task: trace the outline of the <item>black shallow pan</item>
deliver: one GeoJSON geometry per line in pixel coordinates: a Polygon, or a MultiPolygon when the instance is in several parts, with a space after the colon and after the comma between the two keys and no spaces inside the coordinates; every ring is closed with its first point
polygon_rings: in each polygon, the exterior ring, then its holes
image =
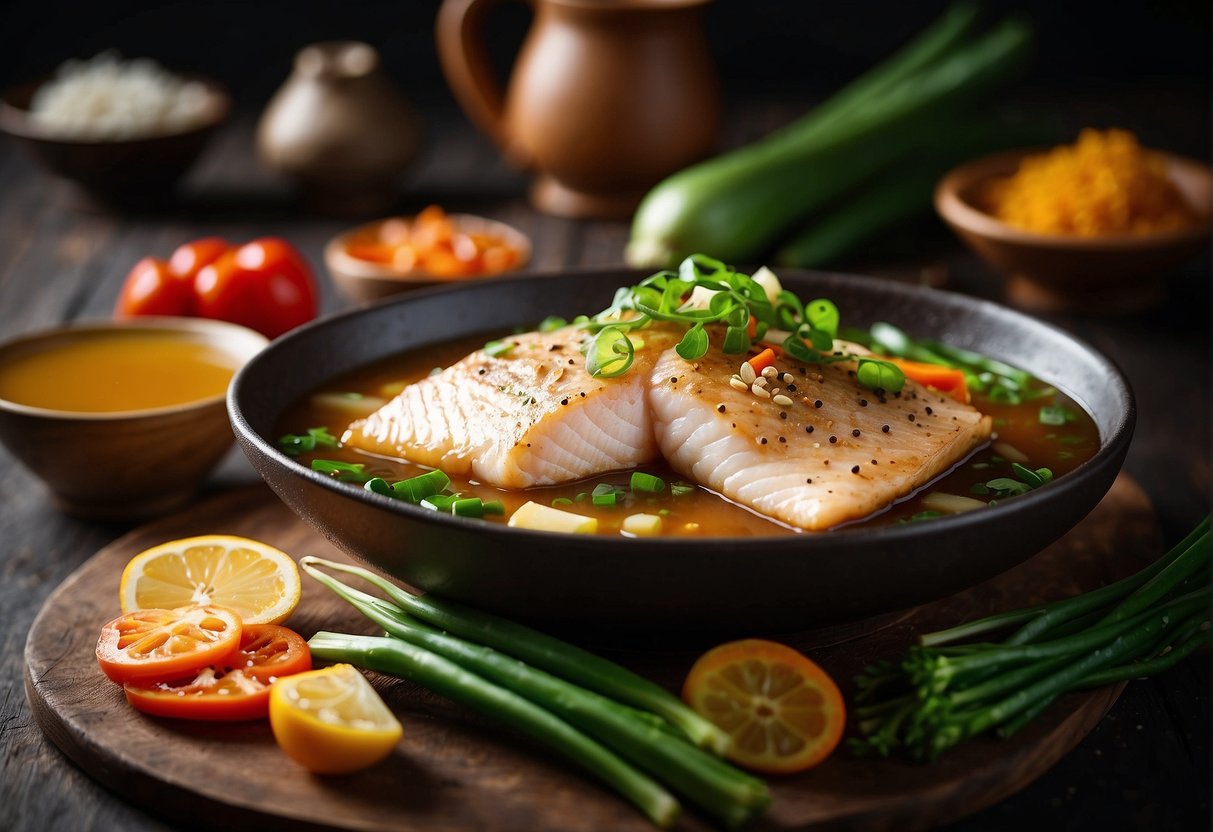
{"type": "Polygon", "coordinates": [[[275,448],[279,420],[289,405],[333,377],[397,353],[472,334],[534,324],[548,315],[590,314],[608,305],[617,286],[636,282],[642,274],[619,271],[489,280],[448,289],[418,291],[400,299],[318,321],[278,339],[239,372],[229,391],[228,408],[239,443],[263,478],[290,508],[345,551],[419,588],[515,617],[584,630],[691,632],[724,636],[820,627],[885,613],[939,598],[1005,571],[1054,541],[1090,512],[1110,487],[1123,463],[1135,421],[1134,398],[1120,370],[1093,349],[1052,326],[997,305],[960,295],[844,275],[784,271],[781,281],[802,297],[829,297],[837,303],[848,326],[887,320],[915,335],[978,351],[1024,369],[1067,393],[1091,414],[1099,429],[1102,446],[1092,460],[1043,488],[985,510],[919,523],[766,538],[636,539],[539,533],[436,513],[376,495],[309,470],[275,448]]]}

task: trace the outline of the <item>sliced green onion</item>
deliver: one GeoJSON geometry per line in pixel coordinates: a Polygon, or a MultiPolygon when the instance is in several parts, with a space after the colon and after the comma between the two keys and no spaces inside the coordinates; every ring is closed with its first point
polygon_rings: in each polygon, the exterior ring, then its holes
{"type": "Polygon", "coordinates": [[[499,500],[483,501],[483,513],[486,515],[505,515],[505,508],[503,503],[499,500]]]}
{"type": "Polygon", "coordinates": [[[459,499],[457,495],[441,494],[433,494],[419,501],[419,505],[424,508],[443,513],[452,513],[454,503],[459,499]]]}
{"type": "Polygon", "coordinates": [[[486,342],[484,349],[487,354],[492,357],[499,357],[508,355],[514,348],[515,344],[511,342],[503,339],[486,342]]]}
{"type": "Polygon", "coordinates": [[[549,316],[539,323],[538,332],[546,333],[561,329],[567,325],[566,319],[556,316],[549,316]]]}
{"type": "Polygon", "coordinates": [[[285,453],[291,456],[296,456],[302,453],[314,451],[317,447],[336,449],[341,447],[340,441],[329,432],[326,426],[308,428],[305,434],[288,434],[281,437],[277,442],[280,449],[285,453]]]}
{"type": "Polygon", "coordinates": [[[571,505],[573,504],[573,500],[569,498],[563,497],[554,498],[551,502],[551,506],[571,505]]]}
{"type": "Polygon", "coordinates": [[[673,484],[671,487],[671,495],[675,497],[684,496],[692,493],[696,490],[695,486],[685,483],[678,482],[673,484]]]}
{"type": "Polygon", "coordinates": [[[364,483],[364,488],[369,491],[385,496],[392,497],[394,496],[391,486],[381,477],[373,477],[364,483]]]}
{"type": "Polygon", "coordinates": [[[438,468],[425,474],[395,483],[391,487],[397,496],[410,502],[418,503],[427,498],[439,494],[449,486],[450,480],[448,476],[438,468]]]}
{"type": "Polygon", "coordinates": [[[631,475],[630,483],[631,491],[636,492],[655,494],[665,492],[666,485],[665,481],[654,475],[637,471],[631,475]]]}
{"type": "Polygon", "coordinates": [[[485,509],[483,501],[478,497],[470,497],[472,498],[455,499],[452,504],[452,512],[457,516],[465,517],[482,518],[485,513],[485,509]]]}
{"type": "Polygon", "coordinates": [[[332,475],[341,482],[364,484],[371,477],[365,473],[365,464],[359,463],[351,463],[333,460],[314,459],[311,463],[311,469],[321,473],[332,475]]]}

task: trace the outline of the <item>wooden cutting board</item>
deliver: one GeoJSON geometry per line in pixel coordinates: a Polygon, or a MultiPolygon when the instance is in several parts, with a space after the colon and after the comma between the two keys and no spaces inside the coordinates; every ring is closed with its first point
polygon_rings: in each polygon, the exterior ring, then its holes
{"type": "MultiPolygon", "coordinates": [[[[101,676],[93,654],[99,627],[118,613],[118,581],[126,561],[144,548],[176,537],[215,532],[257,537],[294,554],[346,559],[261,486],[235,491],[132,532],[98,552],[53,592],[31,628],[26,645],[26,690],[34,716],[49,738],[84,770],[115,792],[160,815],[209,827],[299,829],[329,827],[360,830],[643,830],[651,828],[629,805],[543,749],[504,728],[409,683],[379,678],[376,684],[405,726],[405,737],[388,761],[357,775],[324,778],[309,775],[279,752],[266,722],[239,724],[188,723],[147,717],[129,708],[120,689],[101,676]]],[[[771,780],[774,805],[756,829],[826,828],[912,830],[950,821],[992,804],[1024,787],[1078,743],[1116,700],[1119,686],[1066,696],[1010,741],[980,737],[928,766],[900,760],[856,759],[842,747],[823,765],[799,775],[771,780]]],[[[898,656],[915,633],[937,629],[992,612],[1078,593],[1134,571],[1160,554],[1159,532],[1148,498],[1123,474],[1098,508],[1065,538],[1014,570],[971,590],[910,612],[876,630],[858,628],[854,639],[826,647],[822,632],[786,636],[781,640],[806,650],[838,680],[846,696],[854,674],[874,659],[898,656]]],[[[308,637],[318,629],[372,632],[356,613],[305,576],[304,597],[290,624],[308,637]]],[[[676,690],[699,650],[596,649],[676,690]]],[[[706,829],[710,826],[688,809],[677,829],[706,829]]],[[[812,603],[812,587],[805,587],[805,603],[812,603]]]]}

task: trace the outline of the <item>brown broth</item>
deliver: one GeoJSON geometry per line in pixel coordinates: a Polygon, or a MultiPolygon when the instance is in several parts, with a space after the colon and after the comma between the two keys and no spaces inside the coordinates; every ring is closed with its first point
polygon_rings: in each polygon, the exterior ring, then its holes
{"type": "MultiPolygon", "coordinates": [[[[1024,454],[1031,468],[1046,467],[1061,477],[1095,454],[1099,447],[1098,431],[1088,414],[1067,397],[1058,393],[1012,406],[974,395],[973,405],[994,418],[995,439],[945,474],[894,506],[848,526],[868,526],[902,522],[925,510],[923,497],[934,492],[971,496],[971,486],[999,477],[1013,477],[1011,462],[998,452],[1004,444],[1024,454]],[[1073,421],[1061,427],[1043,425],[1038,412],[1044,405],[1060,405],[1075,415],[1073,421]]],[[[280,433],[298,433],[323,425],[338,438],[359,414],[353,411],[361,406],[375,409],[377,400],[389,399],[405,385],[425,377],[436,368],[452,364],[485,344],[486,337],[462,339],[378,362],[334,380],[296,404],[287,413],[280,424],[280,433]]],[[[599,519],[598,534],[619,535],[622,521],[632,513],[665,511],[662,536],[766,536],[805,533],[771,520],[699,486],[691,494],[675,497],[668,492],[651,498],[637,495],[622,506],[599,507],[584,498],[566,509],[599,519]]],[[[574,483],[523,490],[506,490],[454,476],[450,489],[486,500],[500,500],[505,506],[505,517],[489,519],[501,523],[518,507],[530,499],[549,506],[557,498],[575,500],[601,483],[628,486],[631,471],[609,473],[574,483]]],[[[304,465],[316,458],[366,464],[366,473],[393,482],[427,472],[425,467],[346,448],[325,449],[298,457],[304,465]]],[[[686,481],[662,462],[642,468],[670,483],[686,481]]]]}

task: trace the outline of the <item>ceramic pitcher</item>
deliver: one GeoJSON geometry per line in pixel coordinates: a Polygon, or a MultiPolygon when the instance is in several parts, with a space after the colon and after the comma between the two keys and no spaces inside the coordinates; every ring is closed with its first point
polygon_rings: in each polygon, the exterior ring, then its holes
{"type": "Polygon", "coordinates": [[[497,143],[510,161],[537,173],[530,197],[537,208],[549,213],[578,217],[627,217],[652,184],[710,153],[714,146],[719,115],[719,84],[699,19],[704,0],[530,0],[535,15],[504,95],[492,71],[484,37],[489,11],[502,0],[444,0],[437,21],[437,43],[444,72],[455,95],[471,120],[497,143]]]}
{"type": "Polygon", "coordinates": [[[420,151],[421,127],[418,117],[381,68],[379,56],[373,47],[361,42],[328,42],[309,45],[296,55],[294,71],[269,104],[258,125],[256,148],[265,165],[298,181],[312,207],[327,213],[369,214],[386,210],[396,199],[395,177],[420,151]]]}

